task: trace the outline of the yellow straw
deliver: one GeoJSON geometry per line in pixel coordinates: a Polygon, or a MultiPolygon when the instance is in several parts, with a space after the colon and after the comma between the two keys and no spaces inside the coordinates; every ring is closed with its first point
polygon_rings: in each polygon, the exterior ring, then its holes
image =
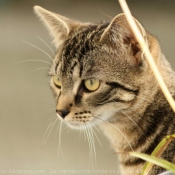
{"type": "Polygon", "coordinates": [[[130,26],[140,46],[145,54],[145,55],[150,66],[157,81],[160,87],[166,98],[175,113],[175,102],[170,93],[163,79],[160,74],[158,69],[150,52],[144,40],[144,39],[141,34],[132,16],[128,6],[125,0],[118,0],[123,11],[130,26]]]}

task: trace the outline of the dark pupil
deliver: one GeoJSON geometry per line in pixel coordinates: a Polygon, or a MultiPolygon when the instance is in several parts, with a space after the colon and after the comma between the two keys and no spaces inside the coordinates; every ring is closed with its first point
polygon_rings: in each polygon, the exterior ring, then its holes
{"type": "Polygon", "coordinates": [[[92,87],[93,84],[93,80],[91,78],[90,83],[92,87]]]}

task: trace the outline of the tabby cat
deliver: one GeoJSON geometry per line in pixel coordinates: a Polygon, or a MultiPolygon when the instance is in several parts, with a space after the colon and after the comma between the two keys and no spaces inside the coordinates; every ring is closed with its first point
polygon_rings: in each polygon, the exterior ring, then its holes
{"type": "MultiPolygon", "coordinates": [[[[84,125],[88,126],[92,124],[98,125],[109,139],[115,151],[118,155],[122,175],[139,175],[145,162],[139,158],[132,157],[125,153],[133,150],[139,152],[150,154],[158,143],[167,135],[175,133],[175,115],[165,98],[157,83],[145,57],[136,40],[125,18],[124,14],[120,14],[113,18],[111,22],[89,23],[82,23],[62,16],[44,9],[36,5],[34,9],[36,13],[44,23],[49,30],[54,40],[57,52],[50,70],[51,79],[50,83],[56,100],[56,110],[57,116],[72,128],[78,129],[82,129],[84,125]]],[[[172,95],[175,96],[175,74],[172,70],[170,65],[162,53],[157,39],[146,31],[136,19],[135,20],[147,43],[150,51],[154,58],[156,64],[172,95]]],[[[161,156],[169,161],[173,162],[175,158],[175,143],[173,140],[161,156]]],[[[149,174],[154,175],[164,171],[155,165],[149,174]]]]}

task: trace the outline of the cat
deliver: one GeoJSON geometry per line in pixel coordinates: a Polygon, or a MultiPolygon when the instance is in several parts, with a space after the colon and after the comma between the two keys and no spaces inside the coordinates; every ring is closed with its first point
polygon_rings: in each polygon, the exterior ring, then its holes
{"type": "MultiPolygon", "coordinates": [[[[110,22],[88,23],[84,23],[70,19],[44,9],[38,6],[34,7],[35,12],[44,23],[50,32],[51,36],[53,37],[57,52],[50,70],[51,79],[50,83],[56,102],[56,111],[58,118],[74,129],[82,129],[84,125],[88,126],[92,124],[98,125],[110,141],[115,151],[119,158],[121,175],[139,175],[145,163],[142,159],[132,157],[126,153],[132,151],[142,152],[150,155],[158,143],[167,135],[175,133],[175,115],[165,98],[149,66],[147,61],[132,32],[127,22],[124,14],[120,14],[113,18],[110,22]]],[[[136,19],[135,20],[147,44],[156,64],[170,91],[173,97],[175,96],[175,75],[170,65],[162,53],[159,43],[155,37],[148,33],[136,19]]],[[[175,143],[173,140],[164,152],[162,157],[169,161],[174,163],[175,157],[175,143]]],[[[156,175],[164,170],[160,167],[154,166],[148,175],[156,175]]]]}

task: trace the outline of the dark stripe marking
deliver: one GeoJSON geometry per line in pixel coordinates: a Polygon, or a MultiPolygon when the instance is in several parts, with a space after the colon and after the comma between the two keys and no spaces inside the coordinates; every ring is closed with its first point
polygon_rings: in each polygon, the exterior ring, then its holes
{"type": "Polygon", "coordinates": [[[106,84],[115,88],[120,88],[130,92],[132,92],[136,94],[138,93],[138,90],[133,89],[126,87],[123,85],[116,82],[106,82],[106,84]]]}
{"type": "Polygon", "coordinates": [[[142,164],[145,162],[144,160],[139,158],[134,158],[136,159],[130,159],[124,162],[120,162],[124,165],[127,166],[133,166],[137,165],[142,164]]]}

